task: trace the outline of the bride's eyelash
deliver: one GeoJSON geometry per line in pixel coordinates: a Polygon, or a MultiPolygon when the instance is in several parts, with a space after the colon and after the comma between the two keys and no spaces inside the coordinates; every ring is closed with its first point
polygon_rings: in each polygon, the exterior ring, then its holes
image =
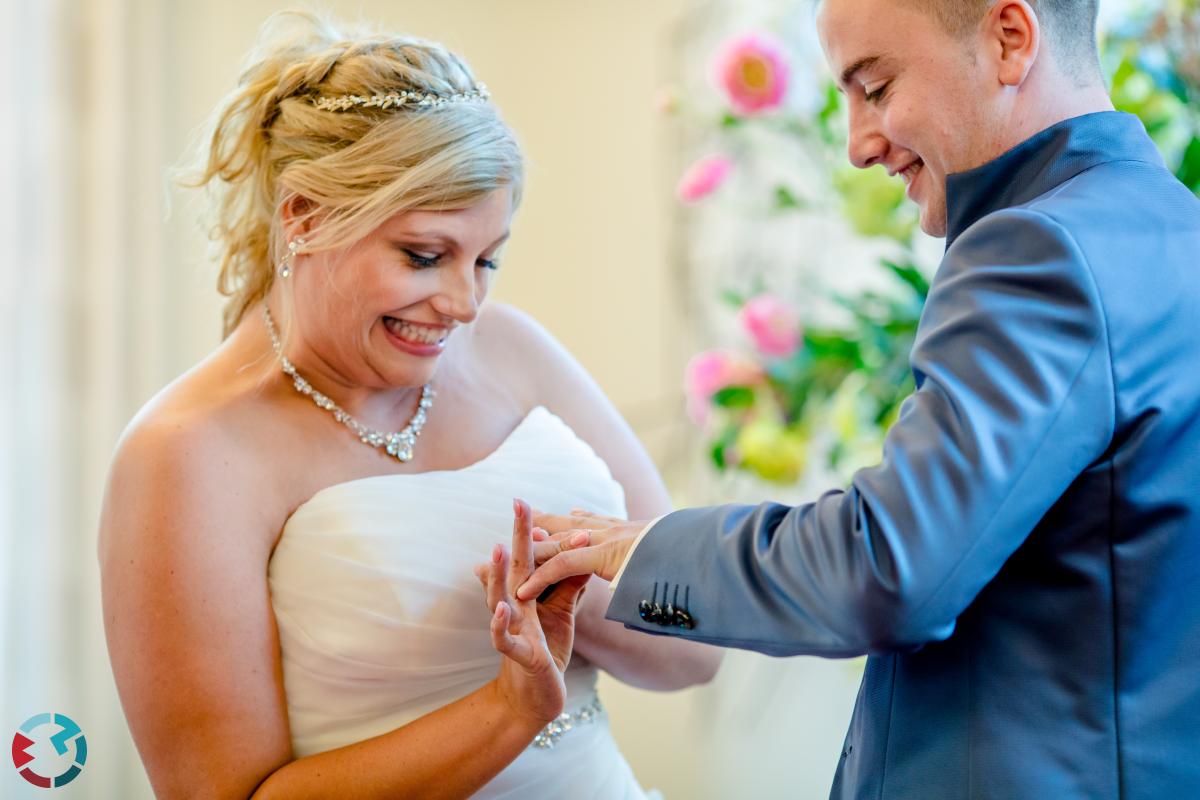
{"type": "Polygon", "coordinates": [[[419,268],[426,268],[435,266],[440,260],[442,256],[440,254],[432,256],[425,256],[404,247],[403,251],[410,261],[413,266],[419,268]]]}
{"type": "MultiPolygon", "coordinates": [[[[436,266],[443,256],[439,254],[431,256],[426,256],[406,248],[401,248],[413,266],[420,269],[428,268],[436,266]]],[[[477,265],[484,268],[496,271],[499,267],[499,263],[492,259],[481,259],[477,260],[477,265]]]]}

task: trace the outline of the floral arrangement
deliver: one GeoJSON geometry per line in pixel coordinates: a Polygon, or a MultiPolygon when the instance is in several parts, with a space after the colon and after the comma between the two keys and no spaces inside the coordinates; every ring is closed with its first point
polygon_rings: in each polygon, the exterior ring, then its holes
{"type": "MultiPolygon", "coordinates": [[[[823,299],[841,309],[848,322],[837,326],[806,324],[790,299],[768,292],[724,293],[748,347],[707,350],[690,359],[685,375],[688,415],[705,432],[709,456],[718,471],[743,470],[775,483],[793,484],[818,461],[843,479],[881,457],[883,439],[913,387],[908,359],[934,266],[918,258],[916,210],[904,202],[904,185],[880,169],[858,170],[845,163],[845,124],[838,92],[830,82],[822,88],[818,109],[799,115],[785,105],[792,77],[788,53],[778,40],[762,32],[730,38],[713,58],[711,78],[727,109],[714,124],[723,146],[693,162],[682,174],[675,193],[682,203],[695,206],[717,195],[740,167],[732,153],[763,146],[762,131],[802,146],[826,183],[814,189],[815,196],[840,198],[843,217],[856,236],[885,243],[889,255],[866,267],[879,269],[891,280],[892,291],[867,290],[848,296],[830,293],[823,299]]],[[[1102,48],[1116,107],[1139,115],[1179,178],[1200,195],[1200,0],[1169,0],[1167,5],[1106,36],[1102,48]]],[[[809,205],[796,189],[777,183],[756,187],[769,200],[763,213],[802,213],[809,205]]],[[[680,100],[669,97],[663,110],[679,112],[680,100]]]]}
{"type": "Polygon", "coordinates": [[[1129,18],[1105,36],[1102,48],[1104,66],[1111,77],[1111,94],[1115,108],[1138,115],[1162,152],[1168,166],[1185,185],[1200,196],[1200,0],[1165,0],[1154,10],[1129,18]]]}

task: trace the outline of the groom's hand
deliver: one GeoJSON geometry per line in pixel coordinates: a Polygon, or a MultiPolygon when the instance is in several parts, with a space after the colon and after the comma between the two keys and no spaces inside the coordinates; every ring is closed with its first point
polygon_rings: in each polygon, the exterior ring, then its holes
{"type": "Polygon", "coordinates": [[[545,588],[573,576],[593,574],[611,582],[624,563],[630,549],[648,522],[625,522],[615,518],[573,513],[569,518],[535,514],[534,518],[538,525],[549,532],[548,540],[535,543],[535,561],[543,562],[517,591],[517,598],[524,599],[539,596],[545,588]]]}
{"type": "Polygon", "coordinates": [[[574,530],[601,530],[616,526],[633,524],[626,520],[616,517],[597,514],[580,508],[573,508],[569,515],[557,515],[549,514],[532,509],[533,524],[552,535],[574,530]]]}
{"type": "Polygon", "coordinates": [[[601,515],[577,508],[568,515],[554,515],[532,509],[534,529],[534,553],[535,565],[541,565],[560,553],[588,545],[597,545],[607,540],[601,532],[612,528],[636,524],[616,517],[601,515]]]}

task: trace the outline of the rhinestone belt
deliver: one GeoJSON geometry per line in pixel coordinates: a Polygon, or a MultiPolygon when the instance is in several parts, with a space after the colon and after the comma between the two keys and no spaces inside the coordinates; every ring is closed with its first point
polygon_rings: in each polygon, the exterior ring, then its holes
{"type": "Polygon", "coordinates": [[[573,713],[562,713],[545,727],[534,739],[532,745],[542,749],[550,749],[554,747],[562,735],[580,724],[590,724],[605,711],[597,696],[593,695],[591,701],[573,713]]]}

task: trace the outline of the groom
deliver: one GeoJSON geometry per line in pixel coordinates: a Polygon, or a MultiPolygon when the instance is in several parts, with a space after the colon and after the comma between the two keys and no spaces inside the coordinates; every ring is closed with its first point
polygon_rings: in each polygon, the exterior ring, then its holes
{"type": "Polygon", "coordinates": [[[1114,112],[1102,84],[1094,37],[1096,0],[823,0],[817,18],[823,49],[849,105],[851,162],[903,175],[926,232],[948,239],[910,357],[916,388],[887,437],[882,464],[856,473],[850,486],[794,508],[773,503],[680,510],[647,525],[578,515],[535,520],[552,533],[590,528],[590,546],[570,550],[563,535],[539,544],[544,562],[520,591],[527,598],[571,574],[595,573],[616,583],[608,616],[640,630],[777,655],[870,656],[832,791],[838,798],[1200,798],[1200,222],[1200,202],[1168,173],[1137,118],[1114,112]]]}

